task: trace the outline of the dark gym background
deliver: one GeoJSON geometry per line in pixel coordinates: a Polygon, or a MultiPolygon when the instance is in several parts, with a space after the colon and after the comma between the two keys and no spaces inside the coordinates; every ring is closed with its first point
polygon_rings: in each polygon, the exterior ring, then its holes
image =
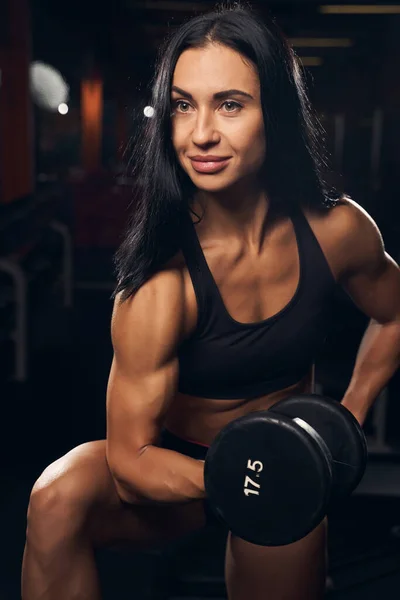
{"type": "MultiPolygon", "coordinates": [[[[109,327],[113,282],[112,255],[118,243],[134,193],[134,184],[124,166],[130,155],[124,150],[135,131],[135,117],[143,112],[156,49],[167,32],[189,16],[212,7],[213,1],[64,0],[0,0],[0,321],[2,432],[0,514],[1,532],[0,573],[0,600],[20,599],[19,582],[30,488],[45,466],[77,444],[105,436],[105,392],[111,358],[109,327]],[[42,108],[30,88],[33,62],[42,61],[58,70],[69,86],[68,111],[42,108]]],[[[373,215],[382,231],[388,252],[398,261],[400,254],[400,201],[397,176],[400,169],[400,6],[387,2],[365,7],[355,0],[349,5],[342,1],[331,7],[308,0],[261,2],[257,5],[272,10],[305,66],[310,95],[324,126],[333,166],[341,172],[347,192],[373,215]]],[[[365,425],[370,453],[367,471],[355,495],[330,514],[330,570],[326,597],[340,599],[398,598],[400,587],[400,378],[397,373],[377,401],[365,425]]],[[[224,598],[223,572],[224,532],[205,531],[164,551],[143,554],[103,552],[98,557],[106,599],[189,598],[224,598]]],[[[346,389],[366,320],[344,295],[339,298],[334,330],[316,366],[318,390],[339,399],[346,389]]]]}

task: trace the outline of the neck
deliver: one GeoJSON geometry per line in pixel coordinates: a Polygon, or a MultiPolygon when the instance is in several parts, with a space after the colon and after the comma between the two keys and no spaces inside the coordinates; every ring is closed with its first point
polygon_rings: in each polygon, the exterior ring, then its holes
{"type": "Polygon", "coordinates": [[[192,208],[202,219],[198,226],[198,232],[203,239],[239,241],[250,248],[260,248],[265,235],[266,222],[270,217],[270,203],[265,190],[255,187],[251,190],[247,184],[244,189],[226,190],[216,193],[200,191],[195,195],[192,208]]]}

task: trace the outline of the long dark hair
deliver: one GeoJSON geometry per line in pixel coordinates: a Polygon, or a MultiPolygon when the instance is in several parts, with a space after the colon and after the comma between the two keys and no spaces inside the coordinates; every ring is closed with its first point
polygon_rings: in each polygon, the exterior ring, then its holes
{"type": "Polygon", "coordinates": [[[265,167],[265,186],[269,200],[287,206],[299,203],[321,210],[336,204],[341,194],[327,185],[323,174],[327,166],[325,158],[321,126],[309,103],[301,70],[295,54],[273,19],[262,20],[248,8],[237,4],[232,8],[223,7],[191,19],[172,34],[161,49],[152,86],[152,106],[155,110],[153,118],[146,118],[133,155],[133,166],[138,198],[123,241],[115,256],[117,283],[113,296],[122,291],[122,298],[127,298],[180,250],[180,227],[188,214],[195,189],[190,179],[179,165],[171,140],[171,112],[170,91],[173,74],[178,58],[186,49],[204,47],[210,43],[220,43],[235,50],[251,61],[257,69],[260,82],[261,100],[268,151],[265,167]]]}

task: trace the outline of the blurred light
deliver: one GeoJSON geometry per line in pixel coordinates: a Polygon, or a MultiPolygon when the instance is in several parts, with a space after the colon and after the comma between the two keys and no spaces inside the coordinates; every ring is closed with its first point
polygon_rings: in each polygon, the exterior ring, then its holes
{"type": "Polygon", "coordinates": [[[150,106],[146,106],[144,109],[144,115],[149,118],[153,117],[154,115],[154,108],[150,106]]]}
{"type": "Polygon", "coordinates": [[[299,59],[303,66],[311,67],[312,66],[321,66],[323,63],[323,59],[319,57],[315,57],[309,56],[307,57],[299,57],[299,59]]]}
{"type": "Polygon", "coordinates": [[[57,111],[60,104],[67,102],[69,95],[69,87],[59,71],[49,65],[39,61],[35,61],[30,66],[30,88],[33,100],[39,107],[51,111],[57,111]]]}
{"type": "Polygon", "coordinates": [[[307,38],[290,38],[289,40],[292,46],[297,47],[351,47],[353,44],[353,40],[346,38],[307,38]]]}
{"type": "Polygon", "coordinates": [[[323,5],[319,7],[319,12],[326,14],[400,14],[400,5],[370,5],[323,5]]]}
{"type": "Polygon", "coordinates": [[[58,107],[58,111],[61,115],[65,115],[67,114],[69,109],[67,104],[65,103],[61,103],[58,107]]]}

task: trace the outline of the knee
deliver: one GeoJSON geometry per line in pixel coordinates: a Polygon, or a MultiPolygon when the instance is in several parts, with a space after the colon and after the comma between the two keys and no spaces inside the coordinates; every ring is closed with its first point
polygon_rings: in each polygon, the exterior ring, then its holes
{"type": "Polygon", "coordinates": [[[59,479],[56,474],[54,479],[42,479],[43,475],[36,481],[31,492],[28,509],[28,521],[38,518],[53,516],[57,514],[63,515],[71,509],[76,502],[71,489],[65,482],[59,479]]]}
{"type": "Polygon", "coordinates": [[[51,535],[61,531],[65,532],[72,529],[76,526],[81,526],[85,512],[85,497],[83,483],[78,475],[68,471],[63,470],[58,460],[47,467],[35,483],[31,491],[27,514],[27,533],[38,535],[42,532],[46,532],[46,535],[51,535]]]}

